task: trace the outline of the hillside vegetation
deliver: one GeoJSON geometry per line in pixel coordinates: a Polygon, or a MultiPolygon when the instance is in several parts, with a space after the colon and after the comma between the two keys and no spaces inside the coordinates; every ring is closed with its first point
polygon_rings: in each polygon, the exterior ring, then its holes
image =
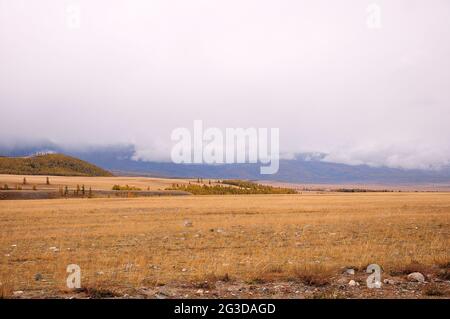
{"type": "Polygon", "coordinates": [[[38,175],[80,176],[113,176],[111,173],[94,165],[79,159],[61,154],[47,154],[43,155],[38,155],[30,157],[0,157],[0,174],[38,175]]]}

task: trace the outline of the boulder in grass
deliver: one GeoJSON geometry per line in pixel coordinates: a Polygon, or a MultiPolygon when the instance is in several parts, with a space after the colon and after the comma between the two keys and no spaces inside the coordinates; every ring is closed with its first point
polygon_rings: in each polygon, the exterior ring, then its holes
{"type": "Polygon", "coordinates": [[[425,282],[425,279],[424,275],[418,272],[412,272],[414,273],[410,273],[407,277],[408,280],[412,282],[416,282],[423,283],[425,282]]]}

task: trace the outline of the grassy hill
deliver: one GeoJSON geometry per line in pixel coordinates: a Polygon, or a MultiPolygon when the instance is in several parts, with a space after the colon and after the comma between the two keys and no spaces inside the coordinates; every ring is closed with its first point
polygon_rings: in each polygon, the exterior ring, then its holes
{"type": "Polygon", "coordinates": [[[44,155],[38,155],[30,157],[0,157],[0,174],[40,175],[78,176],[112,176],[111,173],[85,161],[76,158],[61,154],[48,154],[44,155]]]}

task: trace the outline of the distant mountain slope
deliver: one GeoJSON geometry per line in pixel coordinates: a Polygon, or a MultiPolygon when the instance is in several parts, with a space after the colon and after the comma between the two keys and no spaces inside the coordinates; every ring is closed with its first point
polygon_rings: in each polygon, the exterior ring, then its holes
{"type": "Polygon", "coordinates": [[[39,155],[28,157],[0,157],[0,173],[3,174],[39,175],[52,175],[75,176],[112,176],[111,173],[85,161],[76,158],[61,154],[48,154],[44,155],[39,155]]]}
{"type": "Polygon", "coordinates": [[[182,178],[193,177],[228,179],[267,180],[297,183],[326,184],[356,183],[399,184],[446,183],[450,183],[450,167],[445,167],[439,170],[404,169],[384,167],[373,167],[366,165],[350,165],[323,161],[323,156],[315,154],[298,154],[295,159],[287,160],[280,160],[280,167],[278,173],[273,175],[260,175],[260,164],[237,164],[217,165],[195,164],[176,164],[168,162],[152,162],[136,161],[131,159],[134,152],[133,146],[123,147],[116,147],[99,149],[75,153],[76,156],[112,171],[136,175],[142,175],[166,177],[178,177],[182,178]]]}
{"type": "Polygon", "coordinates": [[[108,170],[132,175],[187,178],[186,177],[198,178],[196,177],[228,179],[266,180],[296,183],[323,184],[364,183],[385,184],[401,184],[450,183],[450,167],[445,167],[439,170],[404,169],[383,167],[373,167],[366,165],[348,165],[323,161],[323,154],[298,154],[295,159],[287,160],[280,160],[279,173],[272,175],[260,175],[260,164],[242,164],[212,165],[192,164],[188,165],[165,162],[152,162],[136,161],[132,159],[135,150],[132,145],[124,145],[108,147],[98,147],[81,151],[72,151],[49,144],[33,148],[6,150],[0,149],[0,154],[24,155],[43,150],[48,150],[65,153],[87,161],[108,170]]]}

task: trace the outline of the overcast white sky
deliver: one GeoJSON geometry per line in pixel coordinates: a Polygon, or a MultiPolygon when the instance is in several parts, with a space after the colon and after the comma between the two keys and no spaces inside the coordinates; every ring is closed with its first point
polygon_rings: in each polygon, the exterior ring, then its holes
{"type": "Polygon", "coordinates": [[[392,0],[376,1],[354,0],[271,0],[79,0],[0,0],[0,145],[24,140],[45,139],[64,145],[134,143],[143,159],[169,159],[171,146],[170,133],[176,127],[192,127],[194,119],[202,119],[207,127],[280,127],[281,151],[288,153],[307,151],[327,152],[333,161],[402,167],[425,167],[449,163],[450,157],[450,0],[392,0]],[[367,7],[374,2],[381,8],[381,28],[369,28],[367,7]],[[80,12],[78,28],[75,13],[80,12]]]}

